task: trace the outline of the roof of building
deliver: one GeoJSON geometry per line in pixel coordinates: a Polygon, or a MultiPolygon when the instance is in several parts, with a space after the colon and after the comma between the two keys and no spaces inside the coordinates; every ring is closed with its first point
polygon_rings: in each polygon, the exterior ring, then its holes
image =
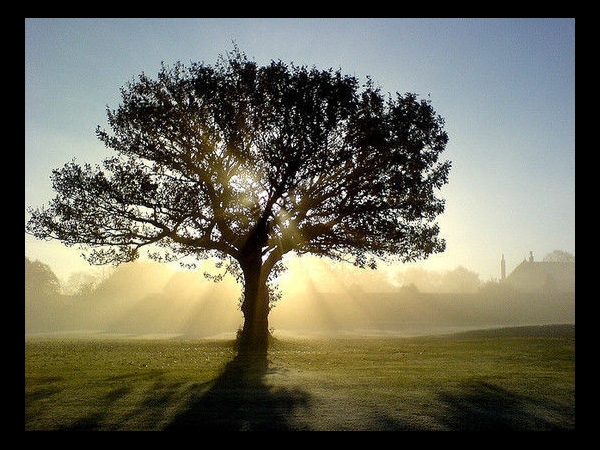
{"type": "Polygon", "coordinates": [[[562,291],[574,291],[575,287],[575,262],[533,261],[524,260],[507,276],[506,281],[516,288],[525,291],[545,291],[549,290],[562,291]]]}

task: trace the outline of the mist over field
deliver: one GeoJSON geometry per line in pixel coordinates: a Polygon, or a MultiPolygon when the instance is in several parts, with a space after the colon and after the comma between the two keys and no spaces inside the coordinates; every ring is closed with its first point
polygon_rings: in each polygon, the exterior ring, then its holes
{"type": "MultiPolygon", "coordinates": [[[[523,292],[492,281],[483,283],[475,273],[461,267],[450,271],[438,272],[412,268],[398,271],[362,270],[346,265],[336,265],[325,260],[308,261],[300,259],[288,262],[288,270],[280,277],[279,285],[282,296],[269,315],[269,324],[275,335],[302,334],[414,335],[485,327],[563,323],[575,323],[575,291],[523,292]]],[[[44,333],[101,333],[97,335],[216,337],[233,338],[243,320],[238,304],[242,288],[229,276],[218,284],[205,278],[202,272],[211,270],[205,266],[193,271],[183,271],[151,262],[136,262],[111,269],[103,276],[86,273],[73,274],[69,280],[60,282],[49,266],[25,258],[25,335],[44,333]]]]}

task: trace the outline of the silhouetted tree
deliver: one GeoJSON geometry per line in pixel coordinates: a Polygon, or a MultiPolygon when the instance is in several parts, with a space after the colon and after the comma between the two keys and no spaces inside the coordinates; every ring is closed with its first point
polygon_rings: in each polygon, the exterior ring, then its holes
{"type": "Polygon", "coordinates": [[[462,266],[459,266],[450,271],[445,271],[441,276],[439,290],[443,292],[454,292],[461,293],[476,292],[481,283],[478,274],[469,270],[462,266]]]}
{"type": "Polygon", "coordinates": [[[363,87],[356,78],[337,71],[287,65],[279,61],[260,67],[236,49],[210,66],[202,63],[162,65],[156,80],[143,74],[122,88],[122,104],[115,110],[106,110],[112,134],[98,127],[96,136],[117,154],[96,168],[71,162],[52,173],[53,187],[57,195],[46,208],[32,209],[26,230],[38,238],[51,238],[82,247],[90,264],[117,263],[135,260],[143,246],[151,249],[149,256],[162,262],[184,257],[202,258],[219,257],[225,270],[238,275],[244,286],[241,307],[244,317],[239,351],[266,351],[268,344],[269,283],[282,267],[281,260],[286,253],[311,254],[352,262],[360,267],[375,267],[377,259],[412,261],[445,250],[435,218],[444,210],[444,202],[435,192],[447,182],[451,162],[437,160],[448,141],[443,119],[435,113],[429,101],[419,100],[415,94],[383,95],[369,79],[363,87]]]}
{"type": "Polygon", "coordinates": [[[554,250],[544,256],[543,261],[552,262],[575,262],[575,256],[568,252],[560,250],[554,250]]]}
{"type": "Polygon", "coordinates": [[[398,274],[397,279],[402,286],[412,285],[422,292],[447,293],[449,292],[460,293],[476,292],[481,284],[479,279],[479,275],[461,266],[457,266],[455,269],[446,271],[433,271],[418,267],[409,268],[398,274]]]}
{"type": "Polygon", "coordinates": [[[25,296],[32,295],[44,297],[53,297],[60,294],[60,281],[49,266],[37,260],[33,261],[26,257],[25,258],[25,296]]]}
{"type": "Polygon", "coordinates": [[[63,310],[63,300],[60,292],[61,288],[59,280],[49,266],[37,260],[33,261],[25,256],[25,329],[26,333],[52,330],[63,310]]]}

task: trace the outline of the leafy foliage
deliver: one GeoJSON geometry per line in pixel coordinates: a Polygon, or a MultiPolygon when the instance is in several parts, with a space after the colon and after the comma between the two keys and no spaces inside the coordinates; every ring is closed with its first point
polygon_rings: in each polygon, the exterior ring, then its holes
{"type": "Polygon", "coordinates": [[[568,252],[560,250],[554,250],[544,256],[543,261],[550,262],[575,262],[575,256],[568,252]]]}
{"type": "Polygon", "coordinates": [[[97,128],[97,137],[117,154],[96,168],[71,162],[51,175],[57,196],[46,208],[32,209],[27,231],[38,237],[58,239],[68,245],[80,245],[89,261],[98,264],[132,261],[138,257],[140,248],[148,246],[150,257],[165,262],[188,256],[199,260],[213,255],[226,261],[226,270],[241,276],[238,265],[259,257],[265,275],[271,274],[285,253],[312,254],[374,267],[378,258],[398,257],[407,262],[445,250],[435,219],[444,209],[444,201],[435,192],[447,182],[451,162],[438,160],[448,141],[443,119],[435,113],[429,101],[419,100],[415,94],[383,95],[369,79],[363,87],[356,78],[337,71],[287,65],[277,60],[261,68],[236,49],[212,66],[202,63],[163,65],[155,80],[143,74],[121,89],[122,103],[116,110],[107,109],[109,131],[97,128]]]}

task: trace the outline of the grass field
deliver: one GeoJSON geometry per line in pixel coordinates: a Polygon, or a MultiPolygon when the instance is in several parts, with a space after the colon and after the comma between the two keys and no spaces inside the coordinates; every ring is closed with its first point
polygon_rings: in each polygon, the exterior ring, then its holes
{"type": "Polygon", "coordinates": [[[249,364],[236,358],[230,341],[221,340],[141,339],[62,339],[26,338],[25,343],[25,430],[463,430],[573,430],[575,426],[575,342],[574,325],[489,330],[423,337],[280,338],[275,341],[267,359],[249,364]]]}

